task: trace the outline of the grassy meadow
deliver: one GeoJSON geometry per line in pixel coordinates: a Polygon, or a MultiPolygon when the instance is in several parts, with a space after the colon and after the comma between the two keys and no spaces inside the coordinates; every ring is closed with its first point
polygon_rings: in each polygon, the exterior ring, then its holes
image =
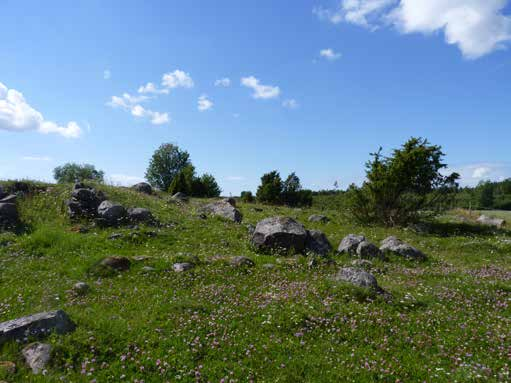
{"type": "Polygon", "coordinates": [[[24,229],[18,234],[0,233],[0,322],[35,313],[59,308],[65,310],[77,325],[75,333],[51,336],[46,340],[53,345],[53,358],[45,375],[35,375],[25,366],[20,353],[23,345],[12,341],[0,347],[0,361],[14,361],[18,367],[14,374],[0,369],[0,381],[15,382],[425,382],[511,382],[511,232],[490,230],[444,216],[433,223],[429,232],[420,234],[408,229],[357,226],[331,196],[319,196],[312,208],[301,209],[238,203],[244,218],[241,225],[210,217],[201,220],[197,211],[205,201],[194,199],[185,204],[169,202],[167,195],[146,196],[122,187],[98,186],[110,199],[129,207],[147,207],[163,225],[159,227],[91,229],[83,234],[67,217],[64,201],[71,195],[71,185],[53,185],[45,191],[20,198],[17,203],[24,229]],[[335,248],[347,233],[363,234],[375,244],[393,234],[428,254],[428,261],[419,263],[392,256],[387,262],[375,261],[371,270],[382,287],[394,296],[390,302],[363,290],[331,281],[338,268],[351,263],[353,258],[333,253],[312,267],[305,256],[278,257],[256,253],[250,244],[247,225],[277,214],[296,218],[308,228],[323,230],[335,248]],[[93,265],[108,255],[128,256],[132,261],[131,270],[104,277],[91,272],[93,265]],[[228,263],[231,256],[246,255],[257,264],[252,268],[234,268],[228,263]],[[90,284],[91,292],[78,298],[68,292],[78,280],[90,284]],[[179,274],[172,270],[172,263],[189,260],[198,263],[193,270],[179,274]],[[330,223],[311,223],[306,219],[315,212],[329,216],[330,223]],[[123,236],[110,239],[115,232],[123,236]]]}

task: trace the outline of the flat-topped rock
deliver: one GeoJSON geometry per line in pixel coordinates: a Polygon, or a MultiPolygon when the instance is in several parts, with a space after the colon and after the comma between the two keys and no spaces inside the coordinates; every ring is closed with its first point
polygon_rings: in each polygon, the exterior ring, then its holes
{"type": "Polygon", "coordinates": [[[180,192],[176,192],[171,198],[173,200],[179,202],[186,202],[189,200],[188,196],[184,193],[180,192]]]}
{"type": "Polygon", "coordinates": [[[258,222],[251,239],[253,245],[260,250],[288,251],[292,250],[296,252],[304,252],[308,234],[308,233],[302,224],[289,217],[270,217],[258,222]]]}
{"type": "Polygon", "coordinates": [[[0,323],[0,344],[10,340],[23,339],[30,336],[37,337],[43,337],[54,331],[59,334],[62,334],[72,332],[76,327],[67,314],[62,310],[57,310],[55,311],[43,312],[0,323]]]}
{"type": "Polygon", "coordinates": [[[395,236],[391,236],[384,239],[381,243],[380,250],[384,253],[391,253],[410,259],[419,260],[423,260],[427,258],[426,255],[416,248],[402,241],[395,236]]]}
{"type": "Polygon", "coordinates": [[[491,217],[485,215],[481,215],[477,220],[478,223],[482,225],[493,227],[498,228],[496,229],[501,229],[505,224],[506,223],[504,219],[497,218],[491,217]]]}

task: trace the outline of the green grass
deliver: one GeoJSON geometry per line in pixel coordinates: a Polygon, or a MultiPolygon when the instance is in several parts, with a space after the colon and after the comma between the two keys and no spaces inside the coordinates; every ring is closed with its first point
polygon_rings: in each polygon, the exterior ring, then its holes
{"type": "Polygon", "coordinates": [[[141,228],[93,229],[86,233],[78,233],[66,217],[64,201],[70,194],[70,185],[57,185],[48,191],[20,199],[18,205],[25,227],[16,235],[9,233],[0,234],[0,321],[51,309],[63,308],[79,326],[74,333],[49,337],[54,347],[53,359],[46,376],[33,376],[20,357],[21,344],[9,343],[0,347],[0,360],[15,361],[18,372],[10,375],[0,370],[0,378],[10,382],[167,382],[420,382],[450,382],[509,381],[509,353],[511,342],[511,233],[504,231],[495,232],[441,220],[433,234],[419,235],[410,230],[356,226],[341,209],[331,210],[324,196],[320,205],[309,209],[293,209],[252,204],[239,204],[245,220],[238,225],[215,218],[198,219],[198,207],[207,201],[193,200],[185,205],[166,203],[167,195],[146,196],[121,188],[101,186],[109,198],[130,207],[148,207],[164,225],[160,228],[141,228]],[[246,225],[272,215],[287,215],[298,219],[309,228],[323,230],[335,247],[348,233],[361,233],[376,243],[389,235],[396,235],[428,254],[428,262],[416,263],[393,257],[387,262],[375,262],[373,271],[381,286],[395,296],[392,302],[346,285],[332,283],[331,277],[338,268],[351,262],[348,256],[331,255],[335,265],[325,262],[310,270],[304,257],[276,257],[258,254],[251,248],[246,225]],[[100,277],[88,272],[96,262],[108,255],[147,256],[146,261],[132,262],[131,270],[109,277],[100,277]],[[192,271],[179,274],[172,272],[172,263],[198,257],[201,263],[192,271]],[[253,269],[233,269],[228,263],[229,257],[246,255],[257,263],[253,269]],[[90,293],[82,297],[75,297],[66,292],[78,281],[86,281],[91,287],[90,293]],[[319,211],[332,219],[328,224],[307,223],[308,216],[319,211]],[[119,240],[108,240],[112,233],[124,234],[119,240]],[[272,262],[277,266],[270,270],[261,266],[272,262]],[[155,271],[145,272],[143,266],[153,266],[155,271]]]}

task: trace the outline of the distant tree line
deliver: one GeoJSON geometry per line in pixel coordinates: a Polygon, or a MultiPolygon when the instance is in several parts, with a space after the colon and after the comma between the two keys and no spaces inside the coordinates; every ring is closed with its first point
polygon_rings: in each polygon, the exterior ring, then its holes
{"type": "Polygon", "coordinates": [[[455,199],[455,206],[461,208],[481,210],[484,209],[511,210],[511,178],[509,178],[499,182],[483,181],[474,187],[464,187],[460,189],[455,199]]]}

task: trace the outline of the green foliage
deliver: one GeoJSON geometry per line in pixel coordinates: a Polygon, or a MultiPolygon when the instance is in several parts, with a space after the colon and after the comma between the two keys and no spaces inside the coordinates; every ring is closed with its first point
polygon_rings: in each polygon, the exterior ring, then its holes
{"type": "Polygon", "coordinates": [[[479,193],[479,205],[483,208],[492,208],[494,205],[494,185],[490,182],[484,182],[480,184],[479,193]]]}
{"type": "Polygon", "coordinates": [[[280,175],[277,171],[273,171],[265,174],[261,177],[261,184],[258,188],[256,195],[257,200],[264,203],[275,204],[281,203],[281,196],[283,188],[283,184],[280,175]]]}
{"type": "Polygon", "coordinates": [[[103,182],[104,178],[104,172],[96,169],[94,165],[86,164],[66,163],[65,165],[59,166],[55,168],[53,172],[54,178],[58,183],[70,183],[89,180],[99,182],[103,182]]]}
{"type": "Polygon", "coordinates": [[[169,194],[174,194],[178,192],[182,192],[189,196],[207,198],[217,197],[220,195],[221,191],[214,177],[209,174],[204,174],[200,177],[195,176],[195,169],[192,165],[188,165],[180,172],[177,175],[173,180],[168,190],[169,194]]]}
{"type": "Polygon", "coordinates": [[[458,207],[468,209],[486,209],[511,210],[511,178],[498,182],[492,182],[488,181],[480,182],[476,187],[462,187],[456,197],[455,206],[458,207]]]}
{"type": "Polygon", "coordinates": [[[242,191],[240,195],[241,201],[245,203],[252,203],[256,200],[255,199],[252,192],[250,191],[242,191]]]}
{"type": "Polygon", "coordinates": [[[383,224],[387,226],[404,225],[417,220],[421,214],[433,215],[446,208],[448,201],[452,199],[457,188],[456,180],[460,177],[456,172],[446,176],[442,175],[441,170],[447,167],[442,161],[444,155],[440,146],[432,145],[425,139],[419,138],[411,138],[399,149],[395,149],[390,157],[384,157],[381,153],[381,149],[376,153],[372,154],[373,160],[366,164],[366,180],[361,188],[352,187],[349,191],[353,216],[360,222],[383,224]]]}
{"type": "Polygon", "coordinates": [[[188,166],[191,165],[189,153],[180,149],[177,145],[167,143],[161,145],[154,153],[151,159],[145,176],[149,183],[154,187],[160,188],[162,190],[168,190],[175,177],[188,166]]]}

